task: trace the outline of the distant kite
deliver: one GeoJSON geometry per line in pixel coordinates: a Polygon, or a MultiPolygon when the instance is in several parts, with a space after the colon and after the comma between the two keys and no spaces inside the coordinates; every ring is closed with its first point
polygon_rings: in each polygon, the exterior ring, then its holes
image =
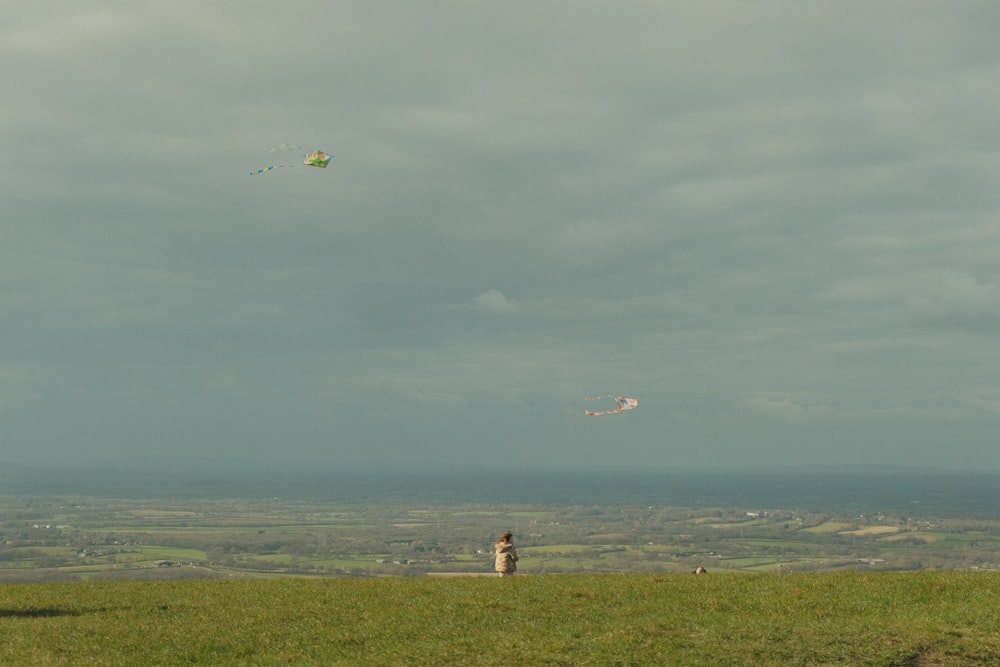
{"type": "Polygon", "coordinates": [[[599,416],[616,414],[638,408],[638,399],[611,394],[592,397],[586,397],[588,401],[610,398],[615,400],[615,407],[611,409],[597,411],[585,410],[585,416],[599,416]]]}
{"type": "Polygon", "coordinates": [[[304,165],[322,168],[326,168],[332,157],[320,150],[315,150],[304,159],[304,165]]]}
{"type": "MultiPolygon", "coordinates": [[[[310,153],[300,153],[304,149],[300,146],[292,144],[283,144],[280,146],[272,149],[267,153],[273,153],[277,151],[298,151],[304,159],[302,165],[322,168],[326,168],[333,157],[320,150],[314,150],[310,153]]],[[[272,165],[255,170],[250,171],[248,175],[260,175],[278,168],[289,168],[299,166],[295,164],[281,164],[277,165],[272,165]]]]}

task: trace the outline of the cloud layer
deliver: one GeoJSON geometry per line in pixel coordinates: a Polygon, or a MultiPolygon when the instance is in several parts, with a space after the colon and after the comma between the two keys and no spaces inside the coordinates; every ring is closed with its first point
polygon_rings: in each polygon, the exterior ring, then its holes
{"type": "Polygon", "coordinates": [[[0,32],[5,96],[0,101],[3,179],[0,400],[5,456],[14,461],[83,460],[161,454],[332,461],[334,465],[753,466],[866,462],[997,469],[999,272],[997,30],[1000,11],[988,3],[693,3],[550,3],[337,4],[213,3],[28,4],[9,11],[0,32]],[[324,149],[335,157],[326,171],[303,167],[247,176],[276,159],[268,150],[282,143],[324,149]],[[583,396],[609,391],[638,395],[642,409],[612,419],[583,419],[583,396]]]}

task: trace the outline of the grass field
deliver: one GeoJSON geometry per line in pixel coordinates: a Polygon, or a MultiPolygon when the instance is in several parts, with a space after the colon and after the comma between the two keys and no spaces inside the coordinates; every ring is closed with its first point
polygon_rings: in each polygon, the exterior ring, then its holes
{"type": "Polygon", "coordinates": [[[673,574],[571,574],[511,577],[276,579],[144,582],[132,581],[5,585],[0,588],[0,664],[21,665],[498,665],[838,665],[901,666],[988,665],[1000,663],[1000,580],[994,572],[869,572],[707,575],[673,574]]]}

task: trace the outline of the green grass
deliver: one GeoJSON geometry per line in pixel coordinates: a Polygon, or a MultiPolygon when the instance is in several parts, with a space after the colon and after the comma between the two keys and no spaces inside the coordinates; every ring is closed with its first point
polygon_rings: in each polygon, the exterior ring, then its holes
{"type": "Polygon", "coordinates": [[[265,579],[234,581],[93,582],[0,586],[0,664],[61,665],[477,665],[512,664],[548,666],[591,665],[843,665],[880,666],[983,665],[1000,663],[1000,580],[991,572],[940,572],[698,576],[687,574],[521,576],[509,579],[484,577],[362,579],[265,579]]]}

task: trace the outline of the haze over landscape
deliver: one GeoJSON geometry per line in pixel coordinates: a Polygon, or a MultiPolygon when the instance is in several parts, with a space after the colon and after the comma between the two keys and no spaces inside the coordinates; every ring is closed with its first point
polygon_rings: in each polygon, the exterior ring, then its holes
{"type": "Polygon", "coordinates": [[[861,465],[1000,471],[996,434],[1000,425],[1000,259],[999,6],[984,2],[411,3],[8,2],[0,30],[3,213],[0,217],[0,451],[5,464],[75,466],[146,459],[280,463],[352,468],[633,468],[649,470],[861,465]],[[250,177],[249,172],[285,159],[267,151],[284,143],[323,149],[335,157],[326,170],[297,167],[250,177]],[[586,419],[584,396],[609,392],[639,397],[639,408],[624,415],[586,419]]]}

